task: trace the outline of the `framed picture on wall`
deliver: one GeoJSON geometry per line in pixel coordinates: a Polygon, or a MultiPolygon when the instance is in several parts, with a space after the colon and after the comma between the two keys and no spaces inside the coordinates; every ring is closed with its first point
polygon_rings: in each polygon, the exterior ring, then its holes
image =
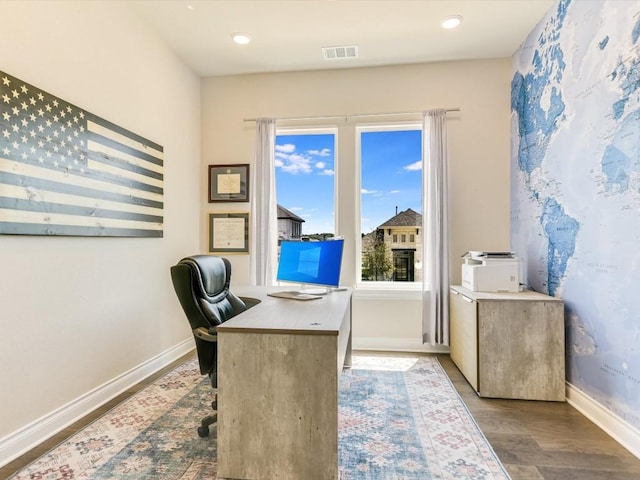
{"type": "Polygon", "coordinates": [[[242,212],[238,213],[209,213],[209,253],[249,253],[249,212],[242,212]]]}
{"type": "Polygon", "coordinates": [[[229,164],[227,165],[209,165],[208,189],[209,193],[209,203],[218,202],[249,202],[249,164],[229,164]]]}

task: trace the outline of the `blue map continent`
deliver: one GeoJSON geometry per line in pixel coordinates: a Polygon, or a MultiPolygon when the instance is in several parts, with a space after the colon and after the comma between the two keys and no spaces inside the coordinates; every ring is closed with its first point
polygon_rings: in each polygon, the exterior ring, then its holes
{"type": "Polygon", "coordinates": [[[627,116],[620,124],[610,144],[606,146],[601,162],[601,166],[605,179],[605,187],[607,192],[612,192],[620,194],[628,191],[631,173],[640,172],[640,163],[634,160],[637,156],[637,146],[633,144],[640,136],[640,110],[636,110],[627,116]]]}
{"type": "Polygon", "coordinates": [[[607,35],[602,41],[598,43],[598,47],[600,50],[604,50],[605,49],[609,41],[609,36],[607,35]]]}
{"type": "Polygon", "coordinates": [[[551,198],[546,198],[543,203],[542,215],[540,221],[548,241],[548,260],[547,283],[549,295],[554,296],[562,281],[567,265],[568,260],[573,256],[576,244],[576,239],[580,226],[578,221],[566,214],[562,206],[555,200],[551,198]]]}
{"type": "MultiPolygon", "coordinates": [[[[629,63],[620,62],[609,76],[610,80],[619,82],[619,86],[622,91],[621,98],[612,105],[614,119],[620,119],[624,113],[625,108],[631,97],[636,91],[640,89],[640,56],[629,59],[629,63]]],[[[640,19],[633,28],[632,39],[634,45],[637,43],[640,36],[640,19]]]]}
{"type": "Polygon", "coordinates": [[[636,22],[632,30],[632,40],[633,44],[637,43],[637,42],[640,37],[640,17],[636,22]]]}
{"type": "MultiPolygon", "coordinates": [[[[532,70],[524,75],[517,71],[511,83],[511,111],[517,114],[519,143],[518,152],[518,168],[526,174],[526,186],[542,207],[541,224],[547,240],[548,257],[547,272],[547,283],[548,293],[553,296],[560,286],[566,270],[568,260],[574,255],[577,234],[580,227],[578,221],[566,214],[562,206],[554,198],[545,198],[530,185],[530,174],[541,165],[552,137],[557,132],[560,122],[564,120],[565,105],[560,90],[551,84],[561,82],[566,66],[563,52],[559,42],[559,32],[563,25],[571,0],[561,0],[558,5],[556,16],[550,23],[551,27],[543,31],[538,39],[538,47],[534,53],[531,64],[532,70]],[[546,110],[542,104],[542,98],[546,91],[549,100],[546,110]]],[[[602,40],[599,48],[604,48],[609,41],[602,40]]]]}
{"type": "Polygon", "coordinates": [[[511,110],[517,113],[519,138],[518,161],[519,169],[527,174],[527,180],[532,171],[540,166],[545,155],[550,139],[557,130],[559,121],[563,118],[565,107],[561,94],[556,87],[551,87],[549,107],[546,111],[541,104],[541,100],[551,81],[559,82],[562,78],[566,66],[563,53],[559,43],[559,32],[562,26],[570,0],[563,0],[558,5],[557,16],[553,28],[542,33],[538,41],[540,48],[535,51],[532,62],[533,70],[525,75],[517,71],[511,83],[511,110]]]}

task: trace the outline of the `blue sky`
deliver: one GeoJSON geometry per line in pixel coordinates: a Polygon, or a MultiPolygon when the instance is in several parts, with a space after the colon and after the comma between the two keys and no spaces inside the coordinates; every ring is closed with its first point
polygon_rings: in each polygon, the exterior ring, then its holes
{"type": "MultiPolygon", "coordinates": [[[[362,176],[361,189],[362,215],[361,232],[368,233],[395,215],[397,205],[398,212],[410,208],[421,213],[421,181],[422,173],[421,150],[421,130],[416,130],[402,131],[363,132],[361,140],[362,154],[362,176]]],[[[334,134],[305,134],[301,135],[278,135],[276,139],[276,180],[277,202],[305,220],[302,229],[304,234],[334,232],[334,201],[335,155],[334,134]]]]}
{"type": "Polygon", "coordinates": [[[334,210],[334,184],[335,176],[334,153],[334,134],[314,134],[312,135],[278,135],[276,139],[275,163],[276,167],[276,196],[278,204],[288,209],[305,220],[302,226],[303,234],[322,233],[335,233],[334,210]]]}

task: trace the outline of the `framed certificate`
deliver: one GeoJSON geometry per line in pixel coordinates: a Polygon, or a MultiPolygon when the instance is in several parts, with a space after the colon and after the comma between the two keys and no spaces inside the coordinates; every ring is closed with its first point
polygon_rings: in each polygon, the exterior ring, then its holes
{"type": "Polygon", "coordinates": [[[218,202],[249,202],[249,164],[230,164],[228,165],[209,165],[208,192],[209,190],[209,203],[218,202]]]}
{"type": "Polygon", "coordinates": [[[249,212],[242,213],[209,213],[209,253],[249,253],[249,212]]]}

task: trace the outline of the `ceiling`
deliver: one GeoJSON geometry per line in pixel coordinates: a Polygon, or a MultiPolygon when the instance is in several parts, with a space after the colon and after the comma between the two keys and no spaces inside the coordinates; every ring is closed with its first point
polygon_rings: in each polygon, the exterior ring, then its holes
{"type": "Polygon", "coordinates": [[[192,70],[202,77],[253,73],[348,68],[473,59],[509,57],[518,49],[528,34],[555,2],[555,0],[251,0],[135,0],[126,2],[151,26],[192,70]],[[359,57],[354,59],[325,60],[321,47],[358,45],[359,57]],[[441,18],[460,14],[464,20],[456,30],[444,30],[440,25],[441,18]],[[253,38],[251,44],[242,46],[233,43],[230,36],[235,32],[245,32],[253,38]]]}

